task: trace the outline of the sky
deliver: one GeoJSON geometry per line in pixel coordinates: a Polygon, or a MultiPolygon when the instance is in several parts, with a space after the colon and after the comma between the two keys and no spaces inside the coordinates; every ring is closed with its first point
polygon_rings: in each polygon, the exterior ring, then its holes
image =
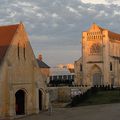
{"type": "Polygon", "coordinates": [[[89,28],[92,24],[92,23],[96,23],[104,28],[110,29],[110,30],[115,32],[120,33],[120,0],[0,0],[0,25],[3,25],[19,23],[21,20],[24,24],[29,37],[30,42],[36,57],[40,54],[44,55],[43,56],[43,61],[45,61],[50,67],[55,66],[58,64],[74,63],[74,61],[80,58],[81,54],[81,43],[80,45],[81,37],[81,33],[89,28]]]}

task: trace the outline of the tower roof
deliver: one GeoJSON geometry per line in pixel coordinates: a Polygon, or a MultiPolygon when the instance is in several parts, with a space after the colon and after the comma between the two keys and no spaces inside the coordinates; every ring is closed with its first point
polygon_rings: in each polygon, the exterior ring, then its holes
{"type": "Polygon", "coordinates": [[[95,23],[93,23],[89,29],[88,30],[88,31],[98,29],[101,31],[105,29],[101,27],[95,23]]]}
{"type": "Polygon", "coordinates": [[[0,26],[0,62],[1,62],[5,55],[7,50],[10,45],[16,31],[19,25],[20,24],[16,24],[14,25],[0,26]]]}

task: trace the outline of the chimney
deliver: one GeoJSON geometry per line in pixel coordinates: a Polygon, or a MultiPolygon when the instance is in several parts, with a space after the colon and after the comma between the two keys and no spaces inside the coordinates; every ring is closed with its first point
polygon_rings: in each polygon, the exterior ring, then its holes
{"type": "Polygon", "coordinates": [[[39,60],[42,61],[42,54],[39,54],[38,57],[39,60]]]}

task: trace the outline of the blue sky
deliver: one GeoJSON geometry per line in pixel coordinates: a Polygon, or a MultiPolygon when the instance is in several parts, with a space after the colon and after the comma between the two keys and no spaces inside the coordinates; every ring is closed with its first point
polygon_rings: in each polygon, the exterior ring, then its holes
{"type": "Polygon", "coordinates": [[[93,22],[95,22],[99,25],[105,28],[112,30],[112,31],[120,33],[120,0],[0,0],[0,25],[12,24],[17,23],[21,20],[24,24],[28,33],[30,42],[31,42],[32,47],[36,56],[40,53],[43,55],[43,59],[48,65],[53,66],[63,63],[63,64],[68,63],[72,63],[80,57],[81,55],[80,41],[81,39],[81,32],[87,30],[93,22]]]}

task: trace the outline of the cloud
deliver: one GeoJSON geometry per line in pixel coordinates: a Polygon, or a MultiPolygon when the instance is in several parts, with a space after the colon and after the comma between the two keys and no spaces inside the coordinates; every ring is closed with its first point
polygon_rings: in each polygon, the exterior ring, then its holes
{"type": "Polygon", "coordinates": [[[80,0],[84,3],[88,3],[95,4],[107,4],[107,1],[105,0],[80,0]]]}
{"type": "Polygon", "coordinates": [[[55,13],[53,13],[52,16],[54,18],[58,18],[58,15],[55,13]]]}
{"type": "Polygon", "coordinates": [[[66,7],[70,12],[74,13],[79,16],[81,16],[81,14],[79,13],[80,12],[75,9],[69,6],[66,6],[66,7]]]}
{"type": "Polygon", "coordinates": [[[112,5],[112,4],[120,6],[120,0],[79,0],[82,2],[86,4],[99,4],[108,5],[112,5]]]}
{"type": "Polygon", "coordinates": [[[14,0],[10,1],[6,0],[0,0],[0,23],[1,25],[6,24],[12,24],[17,23],[22,20],[24,24],[29,35],[30,41],[36,55],[36,57],[39,52],[43,52],[43,55],[45,59],[49,65],[54,65],[58,63],[71,62],[69,61],[73,62],[80,57],[80,47],[81,33],[89,28],[92,23],[95,22],[101,26],[115,32],[120,32],[119,26],[120,16],[119,12],[120,10],[120,4],[119,0],[26,0],[28,1],[22,0],[14,0]],[[51,56],[54,57],[54,62],[52,59],[51,61],[51,56]],[[59,59],[55,56],[59,55],[59,59]]]}

